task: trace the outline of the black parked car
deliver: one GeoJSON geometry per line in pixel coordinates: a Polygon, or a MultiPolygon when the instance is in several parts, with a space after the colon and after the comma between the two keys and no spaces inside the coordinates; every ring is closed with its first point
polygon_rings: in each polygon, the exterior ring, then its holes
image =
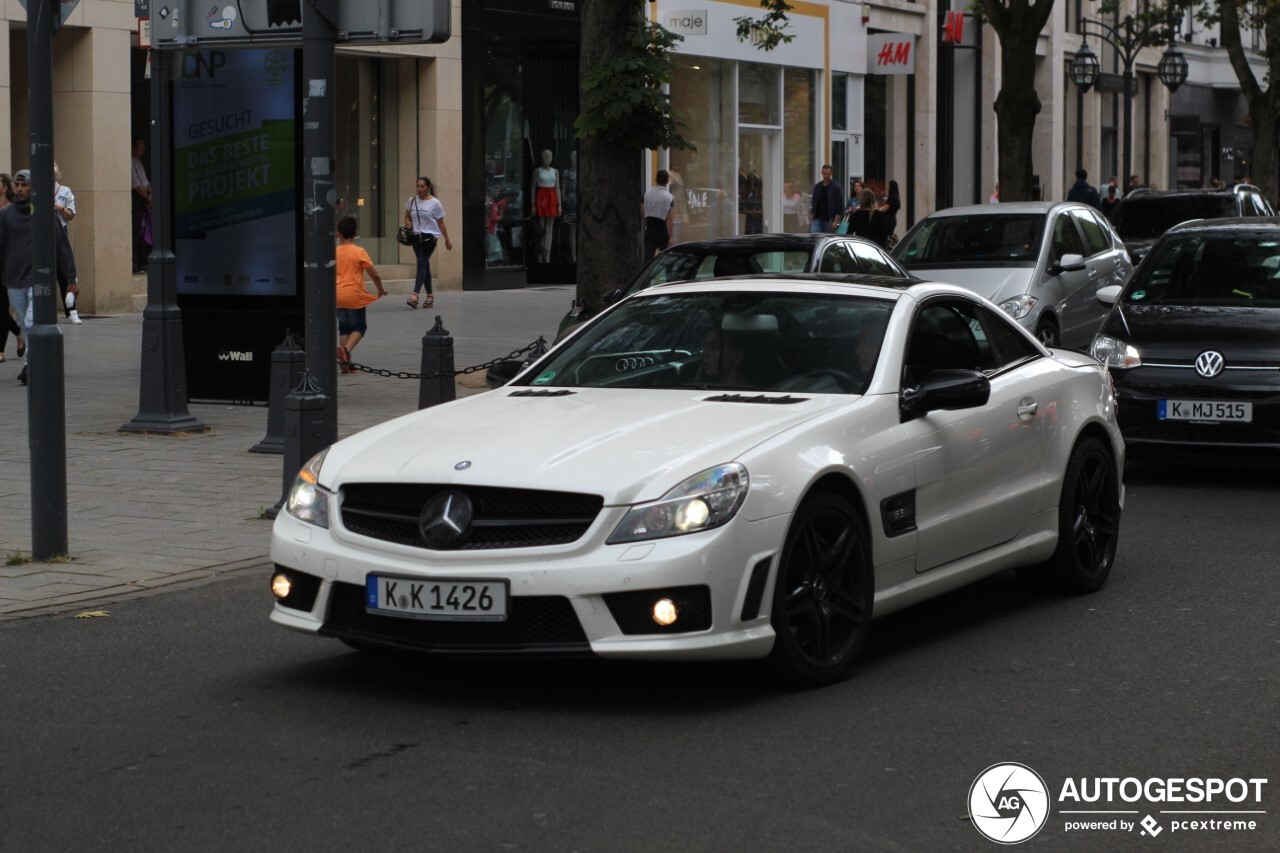
{"type": "MultiPolygon", "coordinates": [[[[880,246],[859,237],[829,233],[771,233],[695,241],[678,244],[658,254],[632,280],[604,297],[605,308],[632,293],[665,283],[754,274],[783,274],[819,272],[885,275],[897,278],[914,278],[880,246]]],[[[511,360],[498,363],[488,370],[485,382],[491,387],[499,387],[512,379],[526,362],[511,360]]],[[[593,316],[575,299],[558,328],[557,341],[593,316]]]]}
{"type": "Polygon", "coordinates": [[[1121,200],[1108,216],[1118,232],[1135,265],[1140,261],[1163,234],[1177,224],[1192,220],[1208,220],[1239,217],[1268,217],[1276,215],[1271,205],[1255,185],[1239,184],[1227,189],[1188,189],[1161,191],[1142,189],[1135,190],[1121,200]]]}
{"type": "Polygon", "coordinates": [[[1091,346],[1091,353],[1110,367],[1118,397],[1118,421],[1129,449],[1248,451],[1252,455],[1280,450],[1280,218],[1236,218],[1227,220],[1187,222],[1165,233],[1125,288],[1103,288],[1097,296],[1115,304],[1091,346]]]}

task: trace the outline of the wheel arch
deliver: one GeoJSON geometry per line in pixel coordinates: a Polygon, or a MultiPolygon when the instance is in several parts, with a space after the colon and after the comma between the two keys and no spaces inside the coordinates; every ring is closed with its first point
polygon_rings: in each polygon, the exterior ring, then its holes
{"type": "Polygon", "coordinates": [[[817,493],[829,492],[846,499],[858,514],[864,526],[874,541],[874,534],[866,504],[866,500],[854,480],[848,473],[840,471],[829,471],[817,478],[806,491],[801,503],[817,493]]]}

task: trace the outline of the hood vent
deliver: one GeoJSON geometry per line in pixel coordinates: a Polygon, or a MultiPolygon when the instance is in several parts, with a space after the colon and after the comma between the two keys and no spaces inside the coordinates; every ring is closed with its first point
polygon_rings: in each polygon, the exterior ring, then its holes
{"type": "Polygon", "coordinates": [[[807,402],[810,398],[795,397],[788,395],[778,397],[761,394],[757,395],[748,395],[727,393],[710,397],[704,398],[705,402],[759,403],[768,404],[778,404],[787,405],[807,402]]]}
{"type": "Polygon", "coordinates": [[[568,389],[526,389],[513,392],[508,395],[510,397],[561,397],[577,393],[568,389]]]}

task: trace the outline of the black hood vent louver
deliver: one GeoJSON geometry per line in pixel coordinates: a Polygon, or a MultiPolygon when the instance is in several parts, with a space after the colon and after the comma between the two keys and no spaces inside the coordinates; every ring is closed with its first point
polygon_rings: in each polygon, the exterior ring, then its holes
{"type": "Polygon", "coordinates": [[[508,395],[510,397],[561,397],[574,394],[577,392],[567,389],[526,389],[513,392],[508,395]]]}
{"type": "Polygon", "coordinates": [[[787,405],[806,402],[811,398],[795,397],[790,395],[778,396],[771,396],[763,394],[748,395],[733,393],[726,393],[702,399],[706,402],[719,402],[776,404],[787,405]]]}

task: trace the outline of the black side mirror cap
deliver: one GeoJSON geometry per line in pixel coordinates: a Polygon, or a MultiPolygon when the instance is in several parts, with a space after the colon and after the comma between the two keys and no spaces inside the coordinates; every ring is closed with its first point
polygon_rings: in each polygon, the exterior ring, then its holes
{"type": "Polygon", "coordinates": [[[979,371],[960,369],[941,369],[932,371],[916,386],[902,389],[899,394],[900,420],[905,422],[921,417],[934,410],[960,410],[985,405],[990,399],[990,383],[987,377],[979,371]]]}

